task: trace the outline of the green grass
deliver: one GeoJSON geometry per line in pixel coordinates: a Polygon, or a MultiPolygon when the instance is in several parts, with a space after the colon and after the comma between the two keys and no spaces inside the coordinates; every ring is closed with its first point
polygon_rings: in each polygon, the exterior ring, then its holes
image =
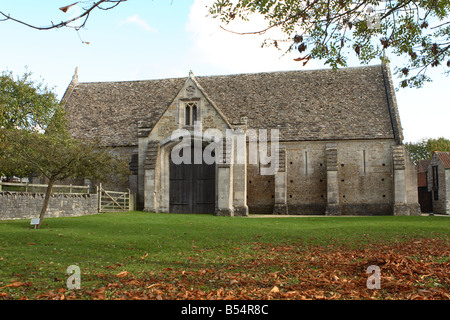
{"type": "Polygon", "coordinates": [[[420,238],[440,238],[448,241],[450,234],[450,218],[434,216],[402,217],[312,217],[266,218],[218,217],[210,215],[156,214],[137,212],[130,212],[67,218],[46,218],[41,229],[34,230],[30,225],[30,220],[0,221],[0,288],[14,281],[32,282],[33,286],[25,290],[40,292],[64,286],[67,278],[66,267],[76,264],[82,270],[84,287],[98,287],[98,274],[113,275],[125,270],[137,276],[151,272],[158,273],[167,268],[196,270],[206,267],[216,269],[244,260],[252,256],[256,243],[279,245],[300,244],[328,245],[365,246],[383,242],[397,242],[420,238]]]}

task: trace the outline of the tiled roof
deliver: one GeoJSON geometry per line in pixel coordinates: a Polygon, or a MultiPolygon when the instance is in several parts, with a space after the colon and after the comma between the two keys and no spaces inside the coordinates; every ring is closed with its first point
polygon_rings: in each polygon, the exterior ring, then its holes
{"type": "Polygon", "coordinates": [[[450,168],[450,152],[446,152],[436,151],[435,152],[440,160],[443,164],[446,169],[450,168]]]}
{"type": "MultiPolygon", "coordinates": [[[[394,134],[398,136],[398,117],[392,90],[387,88],[386,77],[381,65],[340,69],[336,71],[330,69],[229,75],[219,76],[200,76],[195,78],[230,123],[238,121],[241,116],[247,116],[249,128],[266,129],[279,128],[281,140],[328,140],[394,138],[394,134]]],[[[137,121],[144,120],[153,126],[175,97],[185,82],[186,78],[156,80],[117,82],[87,83],[78,83],[70,95],[66,107],[73,137],[97,137],[106,145],[137,145],[137,121]]]]}

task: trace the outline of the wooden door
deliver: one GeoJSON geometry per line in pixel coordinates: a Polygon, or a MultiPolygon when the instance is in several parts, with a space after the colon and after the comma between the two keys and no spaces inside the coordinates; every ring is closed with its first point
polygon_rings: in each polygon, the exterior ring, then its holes
{"type": "Polygon", "coordinates": [[[202,164],[194,164],[194,149],[191,149],[191,164],[186,164],[182,163],[177,165],[170,161],[170,185],[169,189],[170,205],[170,212],[177,213],[201,213],[210,214],[214,213],[215,207],[215,164],[209,165],[203,162],[202,164]]]}

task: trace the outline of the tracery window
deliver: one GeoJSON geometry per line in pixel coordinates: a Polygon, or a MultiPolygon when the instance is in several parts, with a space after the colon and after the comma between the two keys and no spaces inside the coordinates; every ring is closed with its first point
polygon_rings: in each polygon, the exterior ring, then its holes
{"type": "Polygon", "coordinates": [[[197,102],[189,102],[185,104],[185,125],[188,126],[193,126],[198,119],[198,109],[197,102]]]}

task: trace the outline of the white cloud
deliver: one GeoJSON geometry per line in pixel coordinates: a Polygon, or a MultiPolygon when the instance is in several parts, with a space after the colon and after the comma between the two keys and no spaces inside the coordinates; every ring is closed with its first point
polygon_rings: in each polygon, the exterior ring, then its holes
{"type": "Polygon", "coordinates": [[[136,14],[134,15],[129,17],[119,23],[119,26],[121,26],[125,24],[134,24],[140,27],[145,30],[153,33],[157,33],[158,32],[157,29],[154,28],[149,25],[146,21],[141,18],[140,18],[138,14],[136,14]]]}
{"type": "MultiPolygon", "coordinates": [[[[220,26],[222,25],[220,19],[215,19],[208,15],[207,6],[211,2],[207,0],[195,0],[191,7],[186,28],[191,37],[192,46],[190,54],[193,59],[197,60],[230,73],[262,72],[269,71],[294,70],[299,70],[320,68],[322,65],[315,61],[309,61],[307,65],[303,67],[301,62],[296,62],[292,60],[300,55],[295,53],[290,53],[284,56],[285,50],[278,50],[273,47],[260,47],[265,39],[282,39],[286,37],[278,30],[270,30],[262,35],[240,35],[223,30],[220,26]]],[[[252,16],[249,22],[235,20],[225,27],[229,30],[240,32],[257,31],[263,29],[267,26],[267,22],[261,16],[252,16]]]]}

